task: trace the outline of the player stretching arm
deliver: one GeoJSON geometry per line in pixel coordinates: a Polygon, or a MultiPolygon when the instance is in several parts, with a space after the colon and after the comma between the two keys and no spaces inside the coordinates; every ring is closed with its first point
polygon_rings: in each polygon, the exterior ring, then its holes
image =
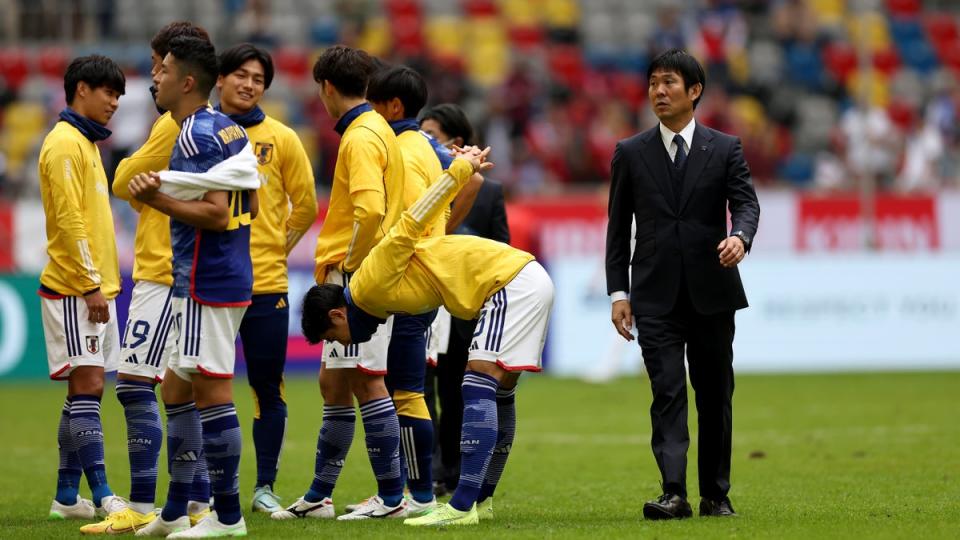
{"type": "Polygon", "coordinates": [[[553,297],[553,285],[548,275],[530,254],[498,242],[473,236],[457,235],[420,240],[422,233],[441,215],[458,190],[472,175],[493,165],[483,162],[487,152],[471,148],[452,164],[449,171],[405,213],[380,244],[373,249],[346,287],[330,284],[313,287],[305,296],[302,326],[308,341],[334,340],[348,347],[366,341],[390,313],[423,313],[442,305],[456,317],[479,319],[462,385],[464,406],[461,451],[461,474],[456,490],[450,502],[421,517],[406,519],[405,525],[434,526],[478,523],[477,503],[489,502],[504,468],[515,434],[514,394],[520,371],[538,371],[553,297]]]}

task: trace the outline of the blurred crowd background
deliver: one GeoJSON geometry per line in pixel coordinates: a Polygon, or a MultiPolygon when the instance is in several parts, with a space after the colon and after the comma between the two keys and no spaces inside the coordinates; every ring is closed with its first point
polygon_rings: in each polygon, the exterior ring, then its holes
{"type": "Polygon", "coordinates": [[[647,104],[646,69],[652,56],[669,47],[686,47],[708,67],[707,89],[696,116],[701,123],[739,135],[758,187],[816,191],[859,191],[928,192],[960,184],[960,31],[960,2],[943,0],[61,0],[0,0],[0,199],[37,198],[36,157],[42,138],[62,107],[62,75],[71,57],[98,51],[122,63],[129,81],[102,152],[108,170],[143,142],[156,115],[149,93],[149,39],[163,24],[184,18],[207,28],[219,48],[247,40],[270,48],[279,73],[264,99],[267,112],[295,127],[310,152],[320,190],[329,187],[338,138],[317,96],[310,68],[319,51],[335,42],[360,47],[388,61],[406,63],[424,72],[430,84],[430,103],[457,102],[467,110],[484,143],[494,146],[497,174],[511,196],[604,191],[615,141],[655,124],[647,104]]]}

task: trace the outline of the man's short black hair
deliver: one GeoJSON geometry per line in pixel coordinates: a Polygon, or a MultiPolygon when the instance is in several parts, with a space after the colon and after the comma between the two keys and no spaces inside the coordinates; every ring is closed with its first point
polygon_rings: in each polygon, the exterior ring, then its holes
{"type": "Polygon", "coordinates": [[[375,69],[375,63],[372,57],[365,51],[341,45],[337,45],[324,50],[313,66],[313,77],[316,82],[320,83],[325,80],[330,83],[345,97],[364,98],[368,82],[375,69]]]}
{"type": "Polygon", "coordinates": [[[431,119],[437,122],[444,133],[452,138],[460,137],[465,145],[473,144],[473,129],[463,110],[457,105],[450,103],[444,103],[429,108],[423,111],[419,118],[419,122],[422,124],[424,120],[431,119]]]}
{"type": "Polygon", "coordinates": [[[333,309],[346,306],[346,299],[344,293],[344,287],[334,284],[325,284],[311,287],[305,295],[303,301],[303,307],[301,325],[302,332],[308,343],[316,345],[324,339],[320,337],[331,328],[332,322],[329,316],[329,311],[333,309]]]}
{"type": "Polygon", "coordinates": [[[182,36],[198,38],[210,42],[210,37],[206,30],[188,21],[175,21],[166,25],[158,31],[152,39],[150,44],[153,51],[157,53],[161,59],[169,53],[169,44],[172,39],[182,36]]]}
{"type": "Polygon", "coordinates": [[[73,102],[79,82],[84,82],[92,89],[106,87],[115,91],[122,96],[125,92],[125,76],[117,63],[108,57],[97,55],[92,55],[75,58],[68,66],[64,77],[64,86],[66,102],[69,106],[73,102]]]}
{"type": "Polygon", "coordinates": [[[226,76],[240,68],[245,63],[251,60],[255,60],[260,63],[264,71],[264,85],[265,89],[269,88],[272,82],[274,75],[274,65],[270,54],[250,43],[243,43],[234,46],[222,52],[219,58],[219,76],[226,76]]]}
{"type": "Polygon", "coordinates": [[[415,70],[407,66],[396,66],[378,71],[370,79],[366,95],[368,101],[378,103],[386,102],[398,97],[404,108],[404,118],[416,117],[420,110],[425,106],[428,95],[427,85],[423,77],[415,70]]]}
{"type": "Polygon", "coordinates": [[[649,80],[653,73],[658,70],[678,73],[683,78],[685,89],[688,89],[699,82],[702,86],[700,96],[692,102],[695,109],[705,88],[706,78],[704,69],[698,60],[683,49],[674,48],[666,51],[654,58],[647,70],[647,79],[649,80]]]}
{"type": "Polygon", "coordinates": [[[171,40],[169,44],[169,52],[175,59],[181,76],[189,75],[194,77],[197,85],[197,90],[203,95],[208,96],[216,81],[218,70],[218,62],[214,46],[208,41],[193,37],[179,36],[171,40]]]}

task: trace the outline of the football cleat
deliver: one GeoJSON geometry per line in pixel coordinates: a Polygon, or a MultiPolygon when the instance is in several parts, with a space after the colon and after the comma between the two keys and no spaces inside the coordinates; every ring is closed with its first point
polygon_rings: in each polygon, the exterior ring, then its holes
{"type": "Polygon", "coordinates": [[[224,524],[219,521],[215,514],[211,514],[191,528],[168,535],[167,539],[196,538],[235,537],[247,536],[247,531],[244,519],[241,517],[238,522],[231,525],[224,524]]]}
{"type": "Polygon", "coordinates": [[[432,511],[437,507],[437,501],[435,497],[430,501],[422,503],[417,501],[411,497],[407,497],[407,517],[413,517],[423,515],[432,511]]]}
{"type": "Polygon", "coordinates": [[[197,524],[208,516],[214,513],[209,506],[208,506],[198,511],[190,514],[188,509],[188,514],[191,527],[197,524]]]}
{"type": "Polygon", "coordinates": [[[271,486],[266,486],[256,487],[252,502],[252,510],[255,512],[261,512],[271,514],[280,511],[284,509],[280,502],[280,498],[272,491],[271,486]]]}
{"type": "Polygon", "coordinates": [[[150,523],[158,516],[152,511],[145,514],[140,513],[130,508],[126,508],[120,511],[110,514],[103,521],[82,526],[79,531],[84,534],[121,534],[135,532],[141,529],[150,523]]]}
{"type": "Polygon", "coordinates": [[[128,507],[128,502],[120,496],[115,495],[111,495],[102,498],[100,507],[96,508],[96,516],[102,518],[106,518],[110,515],[122,511],[128,507]]]}
{"type": "Polygon", "coordinates": [[[494,518],[493,501],[493,497],[489,497],[481,502],[477,504],[477,510],[478,516],[480,520],[491,520],[494,518]]]}
{"type": "Polygon", "coordinates": [[[477,525],[479,520],[475,503],[469,511],[461,511],[454,508],[450,504],[445,504],[438,507],[431,512],[419,517],[406,519],[403,524],[413,526],[430,526],[437,527],[467,525],[477,525]]]}
{"type": "Polygon", "coordinates": [[[361,503],[350,513],[339,516],[337,519],[342,521],[389,518],[401,518],[406,516],[407,510],[407,503],[406,499],[401,498],[400,502],[394,507],[387,506],[379,496],[374,496],[361,503]]]}
{"type": "Polygon", "coordinates": [[[78,495],[76,501],[73,505],[63,505],[54,499],[48,515],[48,519],[54,520],[75,519],[90,520],[95,518],[95,507],[91,500],[83,499],[78,495]]]}
{"type": "Polygon", "coordinates": [[[335,517],[335,509],[332,499],[328,497],[316,503],[308,502],[301,497],[291,505],[285,509],[272,513],[271,518],[277,520],[286,520],[304,518],[331,519],[335,517]]]}
{"type": "Polygon", "coordinates": [[[155,519],[145,526],[136,532],[136,536],[143,537],[166,537],[171,534],[189,529],[191,526],[189,516],[182,516],[172,521],[166,521],[158,514],[155,519]]]}

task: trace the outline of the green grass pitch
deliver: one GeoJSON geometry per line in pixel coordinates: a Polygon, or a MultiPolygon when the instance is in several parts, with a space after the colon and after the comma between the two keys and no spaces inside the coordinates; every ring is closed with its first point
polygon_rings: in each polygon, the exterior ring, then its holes
{"type": "MultiPolygon", "coordinates": [[[[740,516],[728,519],[691,519],[678,522],[645,522],[640,515],[642,502],[659,494],[658,474],[649,447],[649,384],[645,378],[631,378],[600,385],[526,375],[518,395],[518,435],[496,498],[496,519],[473,528],[440,531],[412,529],[396,521],[349,523],[330,521],[273,522],[265,515],[245,512],[250,536],[261,538],[391,538],[395,537],[486,538],[495,537],[542,538],[959,538],[960,529],[960,373],[899,373],[738,377],[734,405],[734,445],[731,499],[740,516]]],[[[0,539],[79,537],[79,522],[48,522],[45,518],[54,491],[57,460],[55,431],[65,386],[57,383],[0,384],[0,539]]],[[[286,503],[303,493],[312,479],[315,445],[322,409],[316,382],[308,377],[288,381],[289,423],[277,489],[286,503]]],[[[121,495],[128,495],[129,481],[122,410],[110,385],[103,406],[108,474],[113,488],[121,495]]],[[[375,485],[364,450],[360,423],[335,498],[338,508],[374,493],[375,485]]],[[[248,388],[239,387],[235,395],[245,434],[240,493],[245,507],[249,504],[254,478],[253,446],[250,437],[251,398],[248,388]]],[[[692,503],[697,507],[695,436],[693,432],[688,476],[692,503]]],[[[166,484],[165,447],[161,456],[160,502],[166,484]]]]}

